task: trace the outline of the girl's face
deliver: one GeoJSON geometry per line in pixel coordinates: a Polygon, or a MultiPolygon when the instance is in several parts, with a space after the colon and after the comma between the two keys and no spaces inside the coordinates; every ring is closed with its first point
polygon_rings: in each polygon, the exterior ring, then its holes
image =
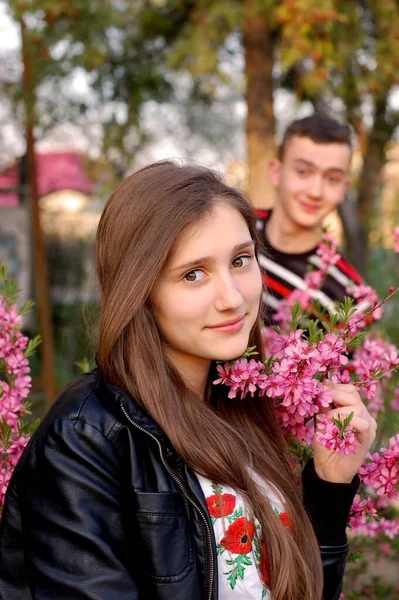
{"type": "Polygon", "coordinates": [[[199,225],[188,227],[179,238],[168,262],[150,297],[156,319],[165,340],[169,357],[175,365],[202,364],[206,362],[208,367],[211,360],[228,360],[236,358],[244,352],[248,344],[250,332],[257,318],[262,287],[260,271],[254,252],[254,246],[245,220],[237,210],[221,202],[216,204],[210,216],[205,218],[199,225]]]}

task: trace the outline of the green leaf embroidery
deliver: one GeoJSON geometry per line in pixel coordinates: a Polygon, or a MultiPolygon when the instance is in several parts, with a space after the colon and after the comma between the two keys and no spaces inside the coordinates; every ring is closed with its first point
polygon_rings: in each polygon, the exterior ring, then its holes
{"type": "Polygon", "coordinates": [[[224,553],[226,549],[220,544],[217,544],[217,554],[220,555],[224,553]]]}
{"type": "Polygon", "coordinates": [[[226,560],[226,564],[230,566],[235,565],[233,569],[222,574],[227,575],[227,580],[229,581],[231,589],[235,588],[238,578],[243,580],[245,572],[245,566],[250,566],[253,564],[248,555],[239,555],[236,559],[230,560],[226,560]]]}
{"type": "Polygon", "coordinates": [[[219,484],[212,483],[211,486],[213,492],[218,495],[222,495],[223,491],[223,490],[222,486],[218,485],[219,484]]]}
{"type": "Polygon", "coordinates": [[[232,515],[228,516],[227,519],[229,523],[230,524],[239,518],[243,515],[243,510],[241,506],[239,509],[235,509],[235,510],[232,515]]]}
{"type": "Polygon", "coordinates": [[[254,538],[253,543],[253,547],[256,564],[259,569],[259,567],[261,557],[260,544],[259,540],[256,538],[254,538]]]}

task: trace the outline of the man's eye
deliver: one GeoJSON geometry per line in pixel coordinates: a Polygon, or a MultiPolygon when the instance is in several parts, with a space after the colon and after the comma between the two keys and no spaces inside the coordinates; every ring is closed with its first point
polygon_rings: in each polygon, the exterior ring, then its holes
{"type": "Polygon", "coordinates": [[[248,265],[253,256],[245,255],[243,255],[238,257],[233,260],[232,264],[234,268],[240,268],[248,265]]]}
{"type": "Polygon", "coordinates": [[[205,276],[204,272],[203,271],[199,269],[194,269],[196,270],[191,271],[184,276],[184,279],[189,282],[197,282],[202,280],[205,276]]]}

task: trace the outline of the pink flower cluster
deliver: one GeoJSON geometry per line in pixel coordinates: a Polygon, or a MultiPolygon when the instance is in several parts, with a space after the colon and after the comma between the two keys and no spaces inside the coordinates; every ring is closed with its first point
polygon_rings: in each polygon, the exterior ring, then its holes
{"type": "Polygon", "coordinates": [[[337,252],[337,241],[331,233],[325,232],[319,244],[316,253],[320,256],[321,270],[327,272],[330,267],[335,265],[339,261],[341,257],[337,252]]]}
{"type": "Polygon", "coordinates": [[[27,436],[19,434],[19,421],[26,411],[24,402],[28,395],[31,387],[31,381],[29,365],[26,355],[29,339],[21,334],[22,319],[15,305],[9,305],[5,297],[0,294],[0,370],[6,378],[0,381],[0,420],[10,433],[8,438],[0,437],[0,513],[8,483],[12,472],[28,440],[27,436]]]}
{"type": "Polygon", "coordinates": [[[285,435],[295,435],[299,440],[304,441],[308,435],[307,421],[322,408],[330,407],[332,399],[331,389],[320,382],[316,376],[328,377],[329,373],[339,371],[348,361],[345,342],[335,334],[326,334],[323,340],[313,345],[302,337],[302,330],[298,330],[288,335],[279,334],[271,328],[266,328],[263,332],[267,358],[269,359],[267,370],[260,361],[241,359],[230,365],[218,366],[219,378],[213,383],[226,385],[230,387],[229,397],[235,397],[238,392],[242,398],[249,392],[252,396],[257,389],[259,395],[275,399],[277,413],[285,435]]]}
{"type": "Polygon", "coordinates": [[[253,396],[255,391],[259,390],[263,390],[266,379],[266,376],[263,372],[264,367],[262,362],[251,359],[249,361],[245,358],[234,362],[233,365],[218,365],[217,370],[221,377],[213,382],[215,384],[223,384],[230,387],[228,398],[235,398],[238,393],[242,399],[249,394],[253,396]]]}
{"type": "Polygon", "coordinates": [[[365,396],[369,401],[369,410],[371,405],[371,411],[374,415],[382,408],[381,404],[382,400],[379,396],[378,388],[379,384],[379,378],[382,376],[389,378],[392,376],[392,370],[399,365],[399,361],[398,350],[396,346],[384,340],[379,336],[368,334],[363,343],[354,353],[353,366],[359,382],[362,386],[365,396]]]}
{"type": "Polygon", "coordinates": [[[349,519],[349,526],[354,530],[368,523],[372,520],[377,516],[377,509],[373,500],[369,497],[365,499],[361,499],[360,495],[357,494],[352,505],[350,514],[349,519]]]}
{"type": "Polygon", "coordinates": [[[324,233],[324,234],[318,246],[316,253],[319,257],[320,264],[320,268],[309,271],[304,278],[305,289],[297,289],[292,292],[289,297],[281,301],[273,318],[282,328],[291,318],[291,309],[297,301],[305,311],[310,309],[312,298],[316,297],[314,292],[322,287],[324,281],[328,274],[329,269],[337,263],[341,257],[336,251],[337,247],[337,242],[331,233],[324,233]]]}
{"type": "Polygon", "coordinates": [[[301,337],[303,332],[299,330],[287,336],[275,333],[265,332],[266,338],[272,336],[271,343],[267,351],[275,357],[263,391],[268,397],[276,399],[276,408],[279,419],[285,434],[295,436],[303,442],[307,436],[306,424],[310,417],[318,413],[320,409],[329,407],[332,400],[332,393],[330,388],[322,384],[316,377],[322,374],[325,379],[331,371],[339,370],[348,360],[345,354],[346,348],[344,341],[333,334],[327,334],[322,341],[313,345],[301,337]]]}
{"type": "Polygon", "coordinates": [[[392,540],[399,536],[399,519],[388,519],[382,516],[380,519],[371,521],[363,524],[361,523],[351,527],[351,534],[364,537],[370,537],[375,539],[380,537],[385,536],[392,540]]]}
{"type": "Polygon", "coordinates": [[[359,475],[364,483],[374,489],[378,496],[384,496],[389,499],[399,501],[399,434],[396,435],[390,438],[388,447],[384,448],[378,453],[369,454],[365,463],[359,471],[359,475]]]}
{"type": "Polygon", "coordinates": [[[23,402],[27,397],[30,391],[31,383],[29,364],[24,352],[26,349],[29,341],[27,337],[23,336],[20,330],[22,323],[22,319],[14,305],[8,309],[4,298],[0,295],[0,358],[1,370],[7,374],[7,381],[0,381],[0,419],[5,420],[11,427],[16,428],[18,420],[25,411],[23,402]]]}
{"type": "Polygon", "coordinates": [[[383,312],[382,307],[378,305],[378,296],[375,290],[371,287],[363,283],[346,287],[346,293],[357,301],[357,310],[350,320],[351,333],[356,333],[362,330],[366,324],[362,316],[365,316],[365,312],[375,307],[375,308],[372,312],[372,319],[377,320],[381,319],[383,312]]]}
{"type": "Polygon", "coordinates": [[[318,419],[317,425],[316,438],[319,443],[329,449],[341,455],[352,454],[356,451],[356,439],[354,431],[349,424],[346,428],[340,427],[334,422],[322,415],[318,419]]]}

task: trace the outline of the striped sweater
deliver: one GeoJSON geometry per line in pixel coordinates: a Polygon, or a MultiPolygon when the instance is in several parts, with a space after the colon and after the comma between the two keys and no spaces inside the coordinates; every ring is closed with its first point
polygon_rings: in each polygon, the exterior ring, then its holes
{"type": "MultiPolygon", "coordinates": [[[[317,247],[306,252],[294,254],[282,252],[272,247],[266,236],[265,226],[271,212],[266,210],[256,209],[257,221],[257,227],[262,243],[261,253],[259,259],[265,291],[264,292],[264,301],[266,308],[265,322],[273,323],[273,314],[279,306],[282,300],[286,298],[296,289],[302,290],[308,289],[304,281],[305,276],[311,267],[320,269],[320,259],[316,253],[317,247]]],[[[346,287],[363,283],[362,278],[353,267],[345,258],[341,257],[339,261],[332,267],[331,266],[320,290],[310,290],[309,294],[320,302],[321,306],[329,311],[334,313],[336,301],[342,302],[345,297],[350,295],[346,292],[346,287]]],[[[371,306],[366,302],[360,302],[354,306],[364,312],[371,306]]]]}

